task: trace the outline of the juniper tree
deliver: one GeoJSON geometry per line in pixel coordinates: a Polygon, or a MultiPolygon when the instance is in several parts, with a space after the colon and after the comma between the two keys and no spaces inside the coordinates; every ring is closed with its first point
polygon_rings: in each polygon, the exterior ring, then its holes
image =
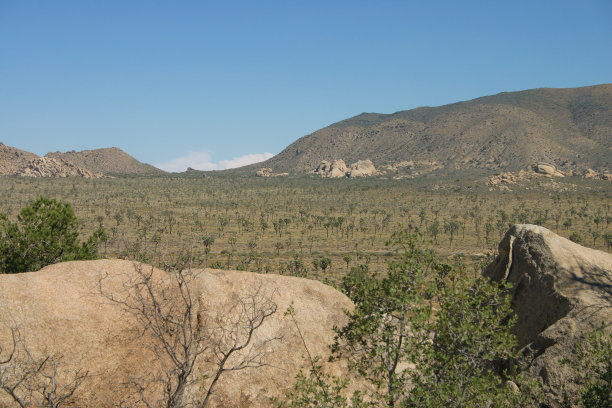
{"type": "Polygon", "coordinates": [[[350,368],[372,384],[376,391],[369,396],[384,406],[449,407],[529,406],[537,400],[537,386],[518,375],[512,376],[501,368],[511,360],[516,346],[516,339],[509,331],[515,321],[512,314],[507,288],[483,279],[473,279],[463,276],[450,265],[436,262],[431,253],[419,249],[417,235],[410,236],[404,231],[394,234],[390,244],[402,247],[403,255],[400,261],[390,263],[386,276],[380,277],[356,269],[343,278],[343,289],[355,304],[354,310],[348,313],[348,325],[337,329],[332,351],[335,359],[347,359],[350,368]],[[504,385],[507,380],[514,380],[522,390],[517,395],[504,385]]]}
{"type": "Polygon", "coordinates": [[[104,230],[99,228],[83,242],[79,242],[78,222],[71,205],[41,196],[27,206],[22,209],[15,222],[11,222],[5,214],[0,213],[0,272],[13,273],[38,270],[45,266],[62,261],[94,259],[98,258],[98,243],[107,239],[104,230]]]}

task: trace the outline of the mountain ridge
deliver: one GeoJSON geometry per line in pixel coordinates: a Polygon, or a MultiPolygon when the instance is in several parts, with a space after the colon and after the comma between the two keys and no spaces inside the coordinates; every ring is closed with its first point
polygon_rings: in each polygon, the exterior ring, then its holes
{"type": "MultiPolygon", "coordinates": [[[[324,161],[332,163],[338,159],[349,164],[371,159],[374,166],[387,174],[400,173],[415,176],[431,173],[444,174],[459,170],[475,169],[492,173],[513,172],[532,168],[539,163],[548,163],[564,174],[587,174],[593,169],[608,174],[612,166],[612,83],[576,88],[539,88],[514,92],[505,92],[434,107],[419,107],[387,114],[367,112],[339,121],[296,140],[275,156],[266,161],[226,171],[231,172],[254,172],[264,167],[271,174],[297,174],[312,173],[324,161]]],[[[67,162],[86,170],[107,175],[161,175],[167,173],[151,165],[140,162],[119,148],[112,147],[90,150],[46,153],[45,157],[67,162]]],[[[38,156],[0,143],[0,174],[9,175],[16,174],[38,156]]]]}
{"type": "Polygon", "coordinates": [[[33,153],[0,143],[0,175],[13,175],[43,177],[63,177],[70,176],[91,178],[106,175],[158,175],[165,174],[164,171],[148,164],[142,163],[117,147],[103,148],[91,150],[60,152],[51,152],[41,157],[33,153]]]}
{"type": "Polygon", "coordinates": [[[38,158],[36,154],[12,147],[0,142],[0,175],[13,175],[28,164],[32,160],[38,158]]]}
{"type": "Polygon", "coordinates": [[[550,163],[567,173],[585,173],[588,168],[609,169],[612,152],[612,83],[578,88],[539,88],[515,92],[505,92],[435,107],[423,107],[387,114],[365,112],[333,124],[298,139],[277,155],[261,163],[243,168],[249,170],[261,167],[271,168],[275,172],[288,172],[297,173],[312,172],[320,162],[341,159],[347,162],[371,159],[378,169],[404,161],[414,161],[414,171],[423,172],[435,170],[442,172],[474,168],[496,171],[519,171],[540,162],[550,163]]]}
{"type": "Polygon", "coordinates": [[[139,161],[117,147],[109,147],[90,150],[59,152],[49,152],[45,156],[70,162],[94,172],[110,175],[126,174],[131,175],[149,175],[164,174],[164,171],[153,166],[139,161]]]}

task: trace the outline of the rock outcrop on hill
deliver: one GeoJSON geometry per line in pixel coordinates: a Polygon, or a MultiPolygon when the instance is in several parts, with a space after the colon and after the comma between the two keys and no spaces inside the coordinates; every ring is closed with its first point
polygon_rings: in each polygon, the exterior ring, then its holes
{"type": "Polygon", "coordinates": [[[504,191],[511,191],[515,188],[529,190],[561,192],[568,191],[575,191],[577,188],[576,184],[570,182],[566,183],[559,182],[559,179],[564,177],[564,175],[551,168],[549,173],[543,173],[544,170],[536,171],[537,166],[531,167],[531,170],[522,170],[516,173],[508,172],[486,177],[486,183],[489,187],[489,191],[497,190],[504,191]]]}
{"type": "Polygon", "coordinates": [[[72,163],[63,160],[46,157],[37,157],[29,162],[15,173],[17,176],[34,177],[50,177],[61,178],[70,177],[93,178],[98,178],[105,177],[101,174],[92,172],[92,171],[79,167],[72,163]]]}
{"type": "Polygon", "coordinates": [[[612,330],[612,256],[607,253],[583,247],[557,235],[545,228],[533,225],[514,225],[505,235],[499,246],[499,257],[485,269],[485,275],[499,281],[507,281],[513,283],[512,296],[513,307],[519,318],[515,330],[521,350],[519,365],[527,374],[540,380],[549,399],[549,406],[561,407],[565,395],[577,396],[577,386],[581,373],[561,361],[574,358],[575,347],[585,334],[604,324],[612,330]]]}
{"type": "Polygon", "coordinates": [[[6,145],[0,142],[0,175],[14,175],[21,169],[26,166],[28,162],[39,157],[35,154],[6,145]]]}
{"type": "Polygon", "coordinates": [[[565,177],[565,174],[556,169],[554,165],[546,163],[539,163],[535,165],[534,164],[533,169],[536,173],[544,175],[548,177],[565,177]]]}
{"type": "Polygon", "coordinates": [[[340,178],[346,177],[349,170],[345,163],[343,159],[336,159],[331,163],[325,160],[321,161],[314,171],[314,173],[323,176],[323,177],[340,178]]]}
{"type": "Polygon", "coordinates": [[[260,168],[256,173],[257,176],[262,177],[277,177],[286,176],[289,174],[287,173],[275,173],[269,168],[260,168]]]}
{"type": "MultiPolygon", "coordinates": [[[[119,260],[69,262],[49,266],[37,272],[0,276],[0,356],[5,357],[11,345],[10,327],[17,327],[30,352],[36,357],[48,355],[60,357],[59,380],[65,382],[67,374],[80,369],[89,371],[88,376],[77,392],[75,406],[107,407],[135,396],[136,383],[142,384],[155,373],[160,363],[149,333],[142,330],[142,322],[99,293],[103,292],[117,299],[126,299],[126,285],[136,276],[136,263],[119,260]]],[[[268,364],[263,367],[224,372],[214,391],[210,406],[223,407],[269,407],[269,397],[279,395],[292,384],[298,369],[306,366],[304,347],[290,319],[283,314],[292,303],[295,316],[311,354],[327,358],[333,335],[332,327],[347,322],[343,310],[352,308],[351,300],[332,288],[316,281],[292,277],[207,269],[199,272],[191,287],[197,314],[197,325],[205,330],[216,328],[241,305],[240,300],[259,293],[272,300],[277,309],[256,332],[252,344],[258,345],[253,356],[268,364]]],[[[200,377],[209,367],[205,361],[211,354],[204,354],[196,368],[196,383],[190,386],[188,395],[197,394],[200,386],[212,380],[200,377]]],[[[172,277],[164,272],[142,265],[148,271],[153,271],[152,280],[159,290],[169,287],[172,277]]],[[[346,376],[346,367],[334,362],[329,369],[337,375],[346,376]]],[[[5,393],[0,393],[0,407],[7,401],[5,393]]],[[[235,355],[227,363],[228,367],[236,362],[235,355]]],[[[225,332],[230,340],[237,332],[225,332]]],[[[250,303],[244,302],[248,312],[250,303]]],[[[223,334],[217,330],[214,335],[223,334]]]]}
{"type": "Polygon", "coordinates": [[[612,181],[612,173],[611,173],[607,171],[602,172],[598,172],[592,169],[587,169],[587,170],[584,175],[584,178],[591,179],[596,179],[603,180],[612,181]]]}
{"type": "Polygon", "coordinates": [[[354,177],[361,177],[374,176],[380,174],[369,159],[359,161],[352,164],[348,168],[343,159],[335,159],[332,164],[324,159],[315,169],[313,173],[325,177],[335,178],[354,177]]]}
{"type": "Polygon", "coordinates": [[[115,147],[90,150],[76,151],[71,151],[63,153],[59,152],[48,153],[45,157],[49,157],[64,160],[82,168],[88,169],[93,172],[105,174],[140,175],[157,175],[165,173],[164,171],[148,164],[143,163],[137,160],[120,149],[115,147]]]}
{"type": "Polygon", "coordinates": [[[368,159],[364,160],[359,160],[358,162],[351,164],[348,175],[351,177],[365,177],[378,175],[379,173],[374,166],[371,160],[368,159]]]}

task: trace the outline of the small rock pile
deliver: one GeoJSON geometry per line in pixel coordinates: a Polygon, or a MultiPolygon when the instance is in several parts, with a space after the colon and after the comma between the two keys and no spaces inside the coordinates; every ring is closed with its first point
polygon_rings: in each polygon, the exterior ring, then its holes
{"type": "Polygon", "coordinates": [[[519,180],[519,176],[514,174],[510,172],[506,172],[501,174],[488,177],[487,181],[487,185],[494,187],[505,184],[515,184],[519,180]]]}
{"type": "Polygon", "coordinates": [[[585,172],[584,178],[592,179],[605,180],[612,181],[612,173],[608,172],[598,172],[594,170],[589,168],[586,173],[585,172]]]}
{"type": "Polygon", "coordinates": [[[256,172],[256,175],[260,177],[269,177],[286,176],[289,174],[287,173],[274,173],[272,168],[262,168],[256,172]]]}

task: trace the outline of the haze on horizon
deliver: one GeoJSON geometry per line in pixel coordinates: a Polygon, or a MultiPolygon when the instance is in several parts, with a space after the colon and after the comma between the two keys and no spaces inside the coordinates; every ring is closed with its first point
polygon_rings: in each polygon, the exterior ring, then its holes
{"type": "Polygon", "coordinates": [[[80,150],[116,146],[140,160],[174,172],[190,167],[205,170],[235,167],[266,159],[301,137],[332,123],[365,112],[389,113],[425,105],[436,106],[495,93],[541,87],[577,87],[612,82],[612,3],[606,0],[529,2],[521,0],[506,4],[471,0],[463,2],[439,1],[416,5],[401,1],[312,1],[304,3],[282,1],[174,2],[116,1],[0,2],[0,142],[42,155],[50,151],[80,150]]]}

